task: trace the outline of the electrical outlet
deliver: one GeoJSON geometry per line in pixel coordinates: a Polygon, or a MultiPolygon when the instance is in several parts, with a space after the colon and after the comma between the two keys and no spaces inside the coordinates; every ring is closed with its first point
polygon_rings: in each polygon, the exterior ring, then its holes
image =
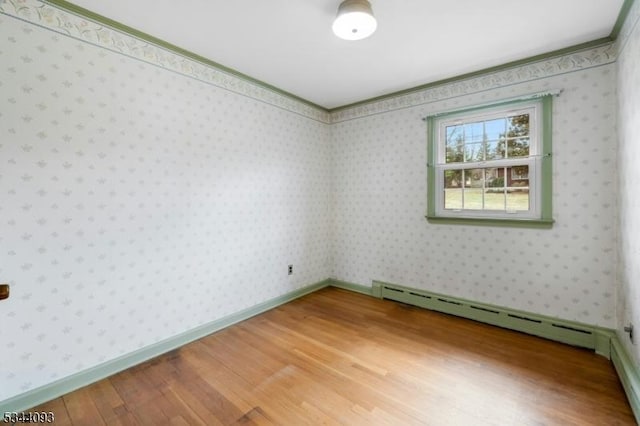
{"type": "Polygon", "coordinates": [[[288,265],[288,275],[292,275],[293,273],[293,265],[288,265]]]}

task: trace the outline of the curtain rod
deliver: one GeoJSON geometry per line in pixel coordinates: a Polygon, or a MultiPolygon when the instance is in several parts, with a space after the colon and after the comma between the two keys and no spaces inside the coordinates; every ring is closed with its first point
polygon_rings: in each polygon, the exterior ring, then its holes
{"type": "Polygon", "coordinates": [[[562,93],[563,89],[552,89],[549,90],[533,93],[518,96],[510,98],[502,99],[498,101],[487,102],[479,104],[475,104],[460,108],[441,111],[422,118],[423,122],[429,118],[457,112],[488,106],[498,106],[506,103],[518,101],[522,101],[534,99],[550,95],[553,96],[558,96],[562,93]]]}

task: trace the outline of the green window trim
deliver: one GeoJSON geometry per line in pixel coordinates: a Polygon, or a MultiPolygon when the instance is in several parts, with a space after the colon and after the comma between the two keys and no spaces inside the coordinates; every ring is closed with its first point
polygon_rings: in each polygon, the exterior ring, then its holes
{"type": "Polygon", "coordinates": [[[552,98],[561,92],[555,91],[523,97],[517,99],[432,115],[425,118],[427,125],[427,211],[426,218],[429,223],[438,224],[455,224],[546,229],[552,228],[554,222],[552,206],[553,187],[552,178],[552,98]],[[436,197],[440,189],[436,187],[436,145],[438,141],[438,127],[436,123],[444,117],[481,111],[491,108],[510,106],[529,103],[536,98],[540,101],[542,121],[540,131],[541,144],[540,153],[541,157],[540,196],[540,218],[522,218],[516,219],[492,217],[455,217],[436,215],[436,197]]]}
{"type": "Polygon", "coordinates": [[[452,217],[432,216],[426,216],[429,223],[440,224],[493,226],[504,227],[525,228],[548,229],[553,227],[554,220],[514,219],[490,218],[452,217]]]}

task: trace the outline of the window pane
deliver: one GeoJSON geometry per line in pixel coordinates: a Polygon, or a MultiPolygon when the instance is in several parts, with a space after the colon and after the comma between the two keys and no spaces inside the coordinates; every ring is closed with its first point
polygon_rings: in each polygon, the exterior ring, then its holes
{"type": "Polygon", "coordinates": [[[458,142],[464,141],[464,134],[463,132],[464,128],[460,125],[454,126],[446,126],[446,142],[447,146],[454,145],[458,142]]]}
{"type": "Polygon", "coordinates": [[[506,130],[506,121],[503,117],[499,119],[485,121],[485,133],[486,139],[491,140],[497,140],[505,136],[506,130]]]}
{"type": "Polygon", "coordinates": [[[507,124],[508,128],[507,132],[507,136],[510,137],[529,136],[529,114],[523,114],[515,116],[508,117],[507,124]]]}
{"type": "Polygon", "coordinates": [[[500,159],[504,158],[505,150],[505,143],[504,139],[502,140],[491,140],[486,142],[486,160],[493,160],[500,159]]]}
{"type": "Polygon", "coordinates": [[[504,168],[487,168],[485,171],[485,182],[484,205],[484,210],[499,210],[504,211],[505,207],[505,191],[504,168]]]}
{"type": "Polygon", "coordinates": [[[476,122],[474,123],[469,123],[465,125],[464,134],[464,138],[466,143],[473,142],[481,142],[484,137],[484,129],[483,122],[476,122]]]}
{"type": "Polygon", "coordinates": [[[451,141],[457,141],[464,138],[463,133],[463,126],[459,125],[456,125],[452,126],[447,126],[446,129],[446,139],[448,145],[451,141]]]}
{"type": "Polygon", "coordinates": [[[483,145],[480,141],[480,143],[469,143],[465,144],[465,156],[464,160],[467,162],[478,161],[483,161],[483,145]]]}
{"type": "Polygon", "coordinates": [[[511,180],[515,182],[510,182],[510,186],[528,186],[529,172],[529,166],[515,166],[511,168],[511,180]],[[515,181],[520,181],[523,183],[521,184],[515,181]]]}
{"type": "Polygon", "coordinates": [[[483,179],[484,181],[484,169],[480,168],[475,169],[468,169],[464,170],[465,187],[478,188],[483,188],[484,184],[483,179]]]}
{"type": "Polygon", "coordinates": [[[506,196],[506,208],[507,212],[524,211],[529,210],[529,192],[528,188],[508,188],[506,196]]]}
{"type": "Polygon", "coordinates": [[[499,188],[502,190],[504,187],[504,168],[486,168],[485,171],[485,188],[499,188]]]}
{"type": "Polygon", "coordinates": [[[495,210],[504,212],[505,208],[505,193],[503,189],[492,189],[487,191],[485,194],[485,210],[495,210]]]}
{"type": "Polygon", "coordinates": [[[464,171],[464,182],[463,209],[475,209],[480,210],[483,208],[484,178],[484,169],[469,169],[464,171]]]}
{"type": "Polygon", "coordinates": [[[446,150],[445,154],[447,163],[463,162],[464,148],[464,127],[460,124],[455,126],[447,126],[445,130],[446,134],[446,150]]]}
{"type": "Polygon", "coordinates": [[[460,143],[452,146],[446,146],[446,163],[455,163],[464,161],[463,155],[464,149],[464,144],[460,143]]]}
{"type": "Polygon", "coordinates": [[[507,211],[525,211],[529,209],[529,166],[524,165],[507,168],[508,183],[507,194],[507,211]]]}
{"type": "Polygon", "coordinates": [[[462,209],[462,170],[448,170],[444,172],[444,182],[445,186],[444,193],[444,209],[454,209],[458,210],[462,209]]]}
{"type": "Polygon", "coordinates": [[[528,136],[523,138],[511,139],[508,140],[508,157],[511,158],[525,157],[529,156],[529,140],[528,136]]]}
{"type": "Polygon", "coordinates": [[[482,188],[464,188],[464,210],[483,210],[483,192],[482,188]]]}

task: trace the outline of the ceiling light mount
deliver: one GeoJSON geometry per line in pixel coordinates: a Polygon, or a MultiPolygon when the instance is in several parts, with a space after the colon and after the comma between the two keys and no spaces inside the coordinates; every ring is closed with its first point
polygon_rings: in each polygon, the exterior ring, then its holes
{"type": "Polygon", "coordinates": [[[377,27],[377,22],[373,14],[372,8],[368,0],[345,0],[339,5],[337,16],[332,27],[334,34],[339,37],[346,40],[361,40],[373,34],[377,27]]]}

